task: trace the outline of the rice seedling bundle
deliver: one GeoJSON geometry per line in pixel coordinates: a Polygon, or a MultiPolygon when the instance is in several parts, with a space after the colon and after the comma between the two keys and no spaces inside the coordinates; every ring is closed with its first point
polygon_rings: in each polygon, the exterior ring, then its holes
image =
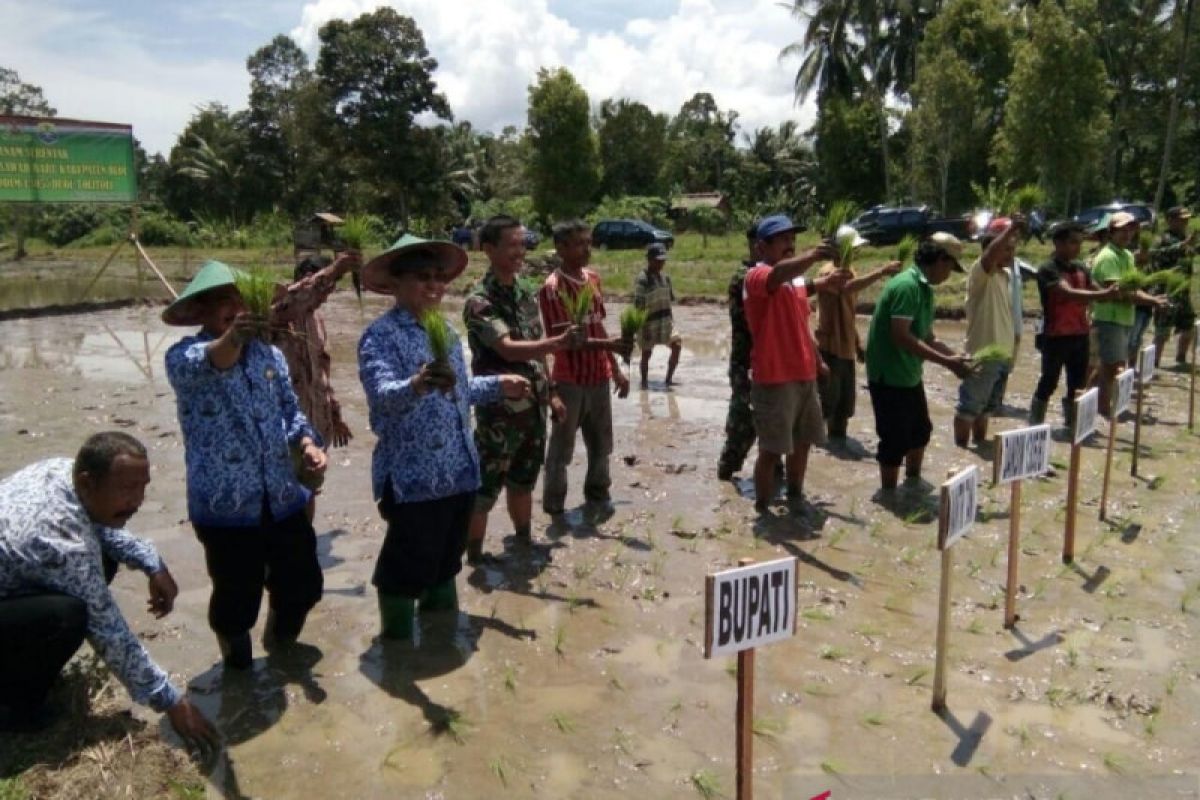
{"type": "Polygon", "coordinates": [[[373,230],[371,219],[365,215],[349,215],[338,229],[338,236],[347,248],[362,252],[364,248],[373,238],[373,230]]]}
{"type": "Polygon", "coordinates": [[[972,355],[972,359],[978,364],[994,362],[1006,362],[1012,359],[1012,353],[1010,349],[997,344],[992,344],[983,347],[977,351],[972,355]]]}
{"type": "Polygon", "coordinates": [[[1148,279],[1150,275],[1134,270],[1130,270],[1118,278],[1117,285],[1122,292],[1133,292],[1145,289],[1149,284],[1148,279]]]}
{"type": "Polygon", "coordinates": [[[905,235],[897,245],[896,257],[903,267],[908,265],[913,257],[918,245],[918,240],[913,235],[905,235]]]}
{"type": "Polygon", "coordinates": [[[275,280],[265,268],[255,266],[248,271],[234,270],[235,285],[248,312],[262,320],[258,336],[266,341],[269,332],[267,324],[275,292],[275,280]]]}
{"type": "Polygon", "coordinates": [[[1045,202],[1045,193],[1037,184],[1028,184],[1011,192],[1007,198],[1010,206],[1004,213],[1009,214],[1018,211],[1024,214],[1028,214],[1045,202]]]}
{"type": "Polygon", "coordinates": [[[623,359],[627,365],[631,359],[631,346],[636,336],[642,329],[647,321],[648,313],[645,309],[641,309],[634,306],[628,306],[620,316],[620,327],[622,339],[630,347],[623,359]]]}
{"type": "Polygon", "coordinates": [[[589,315],[591,311],[594,290],[590,280],[579,291],[573,295],[564,289],[559,289],[559,296],[573,325],[577,326],[586,324],[589,315]]]}
{"type": "Polygon", "coordinates": [[[822,234],[826,240],[835,241],[838,229],[847,224],[858,215],[858,206],[851,201],[839,200],[832,203],[822,222],[822,234]]]}
{"type": "Polygon", "coordinates": [[[450,353],[454,340],[453,335],[443,316],[435,309],[428,309],[421,315],[420,323],[426,334],[431,352],[435,363],[448,366],[450,353]]]}

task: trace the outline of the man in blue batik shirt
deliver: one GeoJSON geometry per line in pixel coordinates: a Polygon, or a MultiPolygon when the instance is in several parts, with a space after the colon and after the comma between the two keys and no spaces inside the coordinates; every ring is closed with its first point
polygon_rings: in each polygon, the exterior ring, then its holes
{"type": "Polygon", "coordinates": [[[108,587],[118,562],[142,571],[149,577],[149,611],[158,619],[171,612],[178,588],[153,545],[131,535],[124,527],[141,505],[150,476],[146,450],[139,441],[121,431],[95,434],[86,441],[75,459],[57,458],[35,463],[0,481],[0,728],[17,731],[34,729],[49,720],[44,701],[54,681],[85,638],[137,702],[166,713],[174,729],[189,742],[213,744],[217,736],[207,720],[170,681],[166,672],[154,663],[125,620],[108,587]]]}
{"type": "Polygon", "coordinates": [[[246,669],[252,665],[250,631],[257,619],[264,590],[270,594],[270,609],[263,641],[268,650],[291,647],[323,591],[323,577],[317,557],[315,533],[305,509],[313,493],[298,481],[292,453],[296,452],[311,473],[322,474],[327,460],[319,438],[299,408],[283,354],[260,337],[268,321],[250,315],[236,285],[232,268],[210,260],[162,317],[171,325],[201,325],[200,333],[183,339],[168,350],[165,369],[175,393],[186,453],[188,507],[190,519],[205,552],[206,565],[213,584],[208,616],[227,668],[246,669]]]}

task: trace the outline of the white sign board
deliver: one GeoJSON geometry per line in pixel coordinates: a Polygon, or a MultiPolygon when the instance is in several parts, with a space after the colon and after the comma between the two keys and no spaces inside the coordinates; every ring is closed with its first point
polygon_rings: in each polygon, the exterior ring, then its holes
{"type": "Polygon", "coordinates": [[[1129,408],[1132,400],[1135,381],[1135,371],[1132,369],[1127,369],[1118,375],[1117,380],[1117,388],[1113,416],[1114,419],[1129,408]]]}
{"type": "Polygon", "coordinates": [[[1097,430],[1098,414],[1098,400],[1099,392],[1098,388],[1092,388],[1077,397],[1075,401],[1075,428],[1073,432],[1073,444],[1077,445],[1081,444],[1097,430]]]}
{"type": "Polygon", "coordinates": [[[1153,378],[1155,370],[1156,352],[1156,346],[1152,344],[1141,349],[1139,353],[1137,369],[1138,377],[1142,384],[1148,383],[1153,378]]]}
{"type": "Polygon", "coordinates": [[[979,469],[973,466],[962,471],[941,486],[941,508],[938,543],[939,550],[946,550],[965,534],[974,524],[978,503],[979,469]]]}
{"type": "Polygon", "coordinates": [[[1051,429],[1048,423],[1006,432],[999,434],[1001,445],[998,455],[994,463],[994,482],[998,484],[1006,484],[1014,481],[1041,475],[1049,470],[1049,459],[1051,436],[1051,429]]]}
{"type": "Polygon", "coordinates": [[[797,558],[791,557],[723,571],[706,576],[706,606],[705,658],[732,653],[777,642],[794,636],[796,625],[796,580],[797,558]]]}

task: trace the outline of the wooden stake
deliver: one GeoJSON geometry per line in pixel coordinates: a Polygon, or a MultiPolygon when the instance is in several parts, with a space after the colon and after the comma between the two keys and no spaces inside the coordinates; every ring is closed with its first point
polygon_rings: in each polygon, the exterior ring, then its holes
{"type": "Polygon", "coordinates": [[[1021,510],[1021,480],[1014,480],[1011,485],[1008,562],[1004,624],[1005,629],[1012,629],[1017,619],[1015,608],[1015,599],[1018,581],[1019,538],[1021,510]]]}
{"type": "Polygon", "coordinates": [[[1062,562],[1068,564],[1073,563],[1075,539],[1078,496],[1078,487],[1081,445],[1073,444],[1071,450],[1071,456],[1068,475],[1068,485],[1065,536],[1062,557],[1062,562]]]}
{"type": "Polygon", "coordinates": [[[738,689],[737,712],[737,754],[737,800],[751,800],[752,796],[753,759],[752,752],[754,679],[755,649],[751,648],[738,653],[738,689]]]}
{"type": "Polygon", "coordinates": [[[939,611],[936,644],[936,653],[932,708],[936,712],[944,711],[946,705],[946,687],[945,668],[950,608],[950,583],[953,559],[951,548],[946,548],[942,553],[939,611]]]}
{"type": "MultiPolygon", "coordinates": [[[[135,261],[136,275],[137,299],[139,303],[145,302],[145,295],[143,282],[144,276],[144,271],[142,261],[135,249],[133,256],[135,261]]],[[[129,237],[132,242],[136,242],[138,233],[138,210],[139,206],[135,203],[132,207],[131,212],[131,221],[129,237]]]]}
{"type": "Polygon", "coordinates": [[[76,302],[81,302],[86,299],[92,289],[102,276],[118,253],[124,245],[123,241],[116,243],[114,248],[93,277],[77,298],[76,302]]]}
{"type": "Polygon", "coordinates": [[[1142,422],[1144,389],[1144,382],[1140,375],[1137,381],[1137,393],[1136,410],[1133,445],[1133,450],[1131,462],[1131,477],[1137,477],[1138,473],[1138,461],[1140,446],[1140,435],[1142,422]]]}
{"type": "Polygon", "coordinates": [[[1104,522],[1107,518],[1107,504],[1111,471],[1115,444],[1116,429],[1118,422],[1119,414],[1114,412],[1116,405],[1117,382],[1114,381],[1111,389],[1109,410],[1110,414],[1108,421],[1108,437],[1105,467],[1103,479],[1101,499],[1099,506],[1099,519],[1104,522]]]}

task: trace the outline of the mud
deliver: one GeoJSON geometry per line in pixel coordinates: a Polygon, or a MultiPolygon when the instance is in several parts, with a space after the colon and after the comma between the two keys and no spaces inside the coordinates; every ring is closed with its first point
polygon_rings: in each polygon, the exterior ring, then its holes
{"type": "MultiPolygon", "coordinates": [[[[615,403],[614,516],[598,521],[577,506],[558,527],[537,512],[533,548],[518,549],[502,509],[493,515],[486,549],[502,560],[460,576],[461,613],[424,618],[418,644],[380,647],[370,574],[383,532],[368,491],[371,436],[354,360],[358,333],[385,305],[340,291],[327,307],[336,385],[355,440],[333,455],[316,522],[327,591],[302,638],[314,649],[288,661],[259,657],[250,676],[224,677],[205,618],[207,587],[201,550],[186,522],[181,441],[161,359],[182,332],[162,326],[151,307],[0,322],[0,475],[42,457],[71,454],[86,432],[116,427],[138,435],[151,448],[153,484],[132,529],[156,541],[182,588],[175,613],[159,623],[144,614],[144,582],[126,573],[116,581],[120,602],[155,656],[221,725],[228,747],[207,769],[210,797],[692,797],[710,788],[734,796],[734,659],[703,660],[704,575],[744,558],[799,557],[801,618],[796,638],[757,653],[755,787],[759,798],[858,797],[1103,797],[1196,796],[1200,702],[1197,438],[1186,431],[1187,376],[1164,370],[1149,390],[1139,480],[1128,477],[1132,424],[1120,426],[1108,525],[1096,520],[1104,437],[1084,448],[1076,565],[1060,564],[1068,445],[1055,442],[1055,476],[1025,483],[1018,627],[1002,630],[1009,491],[987,487],[976,529],[955,548],[947,715],[930,712],[939,568],[935,485],[950,469],[986,463],[985,454],[954,449],[949,427],[956,387],[947,372],[926,370],[936,429],[923,483],[888,501],[877,492],[872,415],[864,387],[847,450],[813,452],[803,505],[756,520],[749,483],[718,483],[715,473],[727,398],[727,318],[722,308],[695,305],[676,311],[685,346],[675,391],[664,390],[665,349],[655,353],[650,389],[615,403]]],[[[1026,407],[1037,373],[1035,354],[1025,345],[1007,402],[1026,407]]],[[[583,448],[578,448],[569,502],[580,503],[583,448]]],[[[994,431],[1021,425],[1015,410],[994,421],[994,431]]],[[[962,326],[941,321],[940,335],[957,342],[962,326]]]]}

